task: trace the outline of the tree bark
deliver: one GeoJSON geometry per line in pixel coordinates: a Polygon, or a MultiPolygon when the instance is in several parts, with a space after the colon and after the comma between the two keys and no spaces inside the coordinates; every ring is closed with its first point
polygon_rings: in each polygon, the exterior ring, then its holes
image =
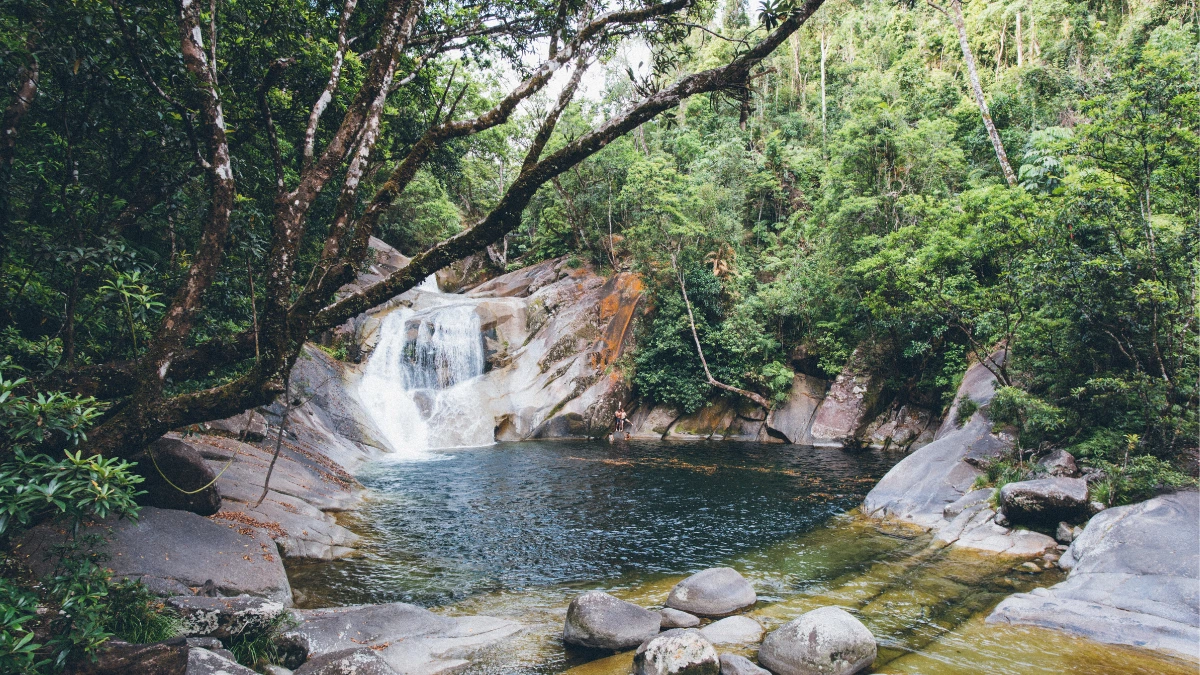
{"type": "Polygon", "coordinates": [[[772,405],[762,395],[723,383],[715,379],[711,373],[702,349],[695,323],[692,307],[686,290],[686,286],[682,272],[675,264],[675,258],[673,254],[672,260],[688,314],[689,323],[696,347],[707,381],[710,385],[729,392],[737,394],[764,408],[768,413],[772,405]]]}
{"type": "Polygon", "coordinates": [[[950,11],[930,2],[931,6],[949,17],[955,25],[964,59],[967,66],[970,85],[1003,174],[1009,186],[1015,186],[1018,180],[1010,165],[1001,139],[996,129],[986,102],[980,82],[974,57],[968,41],[962,10],[961,0],[950,0],[950,11]]]}

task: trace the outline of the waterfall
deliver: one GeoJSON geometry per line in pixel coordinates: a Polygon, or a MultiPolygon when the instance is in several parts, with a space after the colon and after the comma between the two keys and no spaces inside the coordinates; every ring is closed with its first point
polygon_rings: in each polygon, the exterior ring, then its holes
{"type": "MultiPolygon", "coordinates": [[[[429,456],[427,451],[442,448],[486,445],[494,442],[491,417],[481,414],[481,401],[475,386],[484,369],[484,354],[479,317],[473,305],[460,302],[417,311],[401,308],[386,315],[379,328],[379,340],[366,365],[358,389],[361,400],[394,453],[413,460],[429,456]]],[[[437,293],[435,281],[418,287],[421,291],[437,293]]]]}

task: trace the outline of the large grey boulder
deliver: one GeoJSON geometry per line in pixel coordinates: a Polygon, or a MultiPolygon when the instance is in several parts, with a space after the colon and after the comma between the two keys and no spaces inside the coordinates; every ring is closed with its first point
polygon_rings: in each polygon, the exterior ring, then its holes
{"type": "Polygon", "coordinates": [[[231,659],[209,650],[201,648],[191,648],[188,652],[186,675],[257,675],[254,670],[241,665],[231,659]]]}
{"type": "Polygon", "coordinates": [[[661,628],[664,630],[675,628],[690,628],[698,626],[700,622],[699,618],[691,614],[670,608],[664,608],[659,613],[661,617],[661,628]]]}
{"type": "MultiPolygon", "coordinates": [[[[871,517],[899,519],[930,530],[943,524],[945,508],[970,492],[977,477],[982,473],[976,465],[1012,449],[1012,439],[1005,434],[993,433],[992,424],[986,413],[986,406],[994,396],[996,379],[987,368],[978,363],[971,366],[965,374],[955,399],[932,442],[904,458],[891,469],[868,494],[862,510],[871,517]],[[968,400],[977,408],[962,427],[958,425],[958,411],[968,400]]],[[[1000,353],[990,357],[1002,361],[1000,353]]]]}
{"type": "Polygon", "coordinates": [[[1026,624],[1064,631],[1100,642],[1131,645],[1176,654],[1195,660],[1200,659],[1200,517],[1200,493],[1189,491],[1160,496],[1142,503],[1108,509],[1093,517],[1059,560],[1060,567],[1071,570],[1067,580],[1048,589],[1015,594],[1001,602],[986,621],[990,623],[1026,624]]]}
{"type": "Polygon", "coordinates": [[[248,595],[233,597],[178,596],[168,599],[167,604],[179,614],[183,624],[182,634],[190,636],[203,636],[222,639],[267,628],[275,622],[286,610],[281,603],[248,595]]]}
{"type": "Polygon", "coordinates": [[[634,648],[659,632],[662,619],[661,615],[599,591],[590,591],[573,598],[568,608],[563,633],[563,639],[566,644],[582,647],[618,651],[634,648]]]}
{"type": "Polygon", "coordinates": [[[372,649],[362,647],[349,649],[313,657],[307,661],[295,671],[295,675],[395,675],[396,671],[389,666],[387,662],[372,649]]]}
{"type": "Polygon", "coordinates": [[[731,568],[712,568],[697,573],[678,583],[672,590],[666,602],[667,607],[704,617],[724,617],[744,610],[754,605],[757,599],[753,586],[739,573],[731,568]]]}
{"type": "MultiPolygon", "coordinates": [[[[273,541],[256,530],[218,523],[190,512],[144,507],[137,521],[110,519],[96,523],[86,529],[104,539],[99,549],[108,556],[105,564],[117,578],[129,578],[160,583],[160,587],[188,589],[203,586],[209,579],[224,596],[246,594],[265,598],[287,606],[292,605],[292,594],[280,557],[273,541]]],[[[38,574],[49,573],[54,563],[46,557],[63,537],[54,524],[42,524],[26,533],[17,554],[38,574]]]]}
{"type": "Polygon", "coordinates": [[[140,487],[145,493],[137,498],[138,503],[145,506],[189,511],[205,517],[214,514],[221,508],[221,497],[215,485],[216,473],[209,467],[201,453],[188,443],[175,438],[164,437],[157,440],[133,458],[137,463],[136,471],[145,479],[140,487]]]}
{"type": "Polygon", "coordinates": [[[713,644],[744,644],[757,643],[762,639],[764,632],[762,625],[754,619],[744,616],[731,616],[714,622],[700,629],[701,634],[713,644]]]}
{"type": "Polygon", "coordinates": [[[671,629],[639,645],[634,660],[634,675],[720,675],[720,663],[718,655],[712,644],[696,629],[671,629]]]}
{"type": "Polygon", "coordinates": [[[770,672],[756,665],[747,658],[743,656],[730,654],[720,654],[720,675],[771,675],[770,672]]]}
{"type": "Polygon", "coordinates": [[[1041,479],[1008,483],[1000,489],[1000,501],[1005,518],[1014,524],[1052,526],[1061,521],[1078,522],[1088,517],[1088,486],[1086,480],[1079,478],[1052,477],[1041,479]]]}
{"type": "Polygon", "coordinates": [[[431,675],[448,672],[468,666],[473,653],[510,637],[521,629],[521,625],[511,621],[483,616],[447,617],[404,602],[378,605],[365,605],[313,610],[293,610],[292,615],[300,623],[283,634],[281,647],[298,661],[345,650],[368,648],[375,652],[395,671],[409,675],[431,675]]]}
{"type": "Polygon", "coordinates": [[[759,662],[776,675],[850,675],[870,666],[878,654],[875,638],[861,622],[844,610],[836,607],[824,607],[803,614],[767,636],[759,651],[759,662]]]}

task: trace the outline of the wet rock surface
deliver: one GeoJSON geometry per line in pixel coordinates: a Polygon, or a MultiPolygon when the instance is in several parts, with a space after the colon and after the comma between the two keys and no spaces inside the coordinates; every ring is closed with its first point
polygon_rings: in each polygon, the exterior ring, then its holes
{"type": "Polygon", "coordinates": [[[809,612],[786,624],[766,637],[759,651],[759,662],[776,675],[851,675],[867,667],[875,660],[877,652],[876,641],[868,629],[848,612],[837,607],[824,607],[809,612]]]}
{"type": "Polygon", "coordinates": [[[1200,552],[1195,543],[1200,540],[1200,493],[1189,491],[1160,496],[1142,503],[1108,509],[1093,517],[1059,560],[1060,566],[1071,571],[1066,581],[1036,593],[1020,593],[1003,600],[986,620],[990,623],[1026,624],[1061,630],[1101,642],[1131,645],[1173,653],[1195,660],[1200,658],[1200,552]]]}
{"type": "Polygon", "coordinates": [[[592,591],[580,595],[573,599],[568,607],[563,633],[563,641],[567,644],[579,647],[617,651],[634,648],[659,632],[663,619],[661,615],[599,591],[592,591]]]}
{"type": "Polygon", "coordinates": [[[720,675],[720,661],[714,646],[696,629],[672,629],[648,640],[639,646],[634,658],[634,675],[720,675]]]}
{"type": "Polygon", "coordinates": [[[695,574],[678,583],[672,590],[666,602],[668,607],[703,617],[724,617],[741,611],[755,605],[757,598],[753,586],[739,573],[731,568],[711,568],[695,574]]]}

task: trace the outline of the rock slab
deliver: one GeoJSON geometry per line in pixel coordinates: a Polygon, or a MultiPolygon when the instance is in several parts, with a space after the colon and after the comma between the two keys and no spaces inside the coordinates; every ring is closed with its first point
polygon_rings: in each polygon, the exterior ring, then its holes
{"type": "Polygon", "coordinates": [[[875,638],[861,622],[844,610],[836,607],[824,607],[806,613],[768,635],[759,650],[759,662],[776,675],[851,675],[871,665],[878,653],[875,638]]]}
{"type": "Polygon", "coordinates": [[[637,650],[634,659],[634,675],[720,675],[720,663],[718,655],[712,644],[696,629],[672,629],[644,642],[637,650]]]}
{"type": "Polygon", "coordinates": [[[1025,624],[1060,630],[1100,642],[1131,645],[1200,660],[1200,539],[1200,493],[1188,491],[1161,496],[1138,504],[1108,509],[1093,517],[1058,562],[1071,572],[1066,581],[1037,593],[1017,593],[1002,601],[987,619],[989,623],[1025,624]]]}
{"type": "Polygon", "coordinates": [[[189,636],[201,636],[224,639],[250,631],[267,628],[286,610],[281,603],[247,595],[233,597],[180,596],[169,598],[167,604],[178,613],[183,623],[183,634],[189,636]]]}
{"type": "Polygon", "coordinates": [[[704,617],[718,618],[734,614],[753,606],[758,599],[752,585],[739,573],[731,568],[712,568],[697,573],[678,583],[672,590],[666,602],[667,607],[704,617]]]}
{"type": "Polygon", "coordinates": [[[373,650],[368,648],[354,648],[322,655],[310,659],[295,671],[295,675],[395,675],[396,671],[390,667],[386,661],[373,650]]]}
{"type": "Polygon", "coordinates": [[[188,659],[186,671],[186,675],[257,675],[254,670],[241,665],[226,657],[203,648],[191,648],[188,652],[188,659]]]}
{"type": "Polygon", "coordinates": [[[599,591],[591,591],[582,594],[573,599],[568,608],[563,633],[563,641],[567,644],[587,648],[620,651],[634,648],[659,632],[663,618],[659,614],[599,591]]]}

